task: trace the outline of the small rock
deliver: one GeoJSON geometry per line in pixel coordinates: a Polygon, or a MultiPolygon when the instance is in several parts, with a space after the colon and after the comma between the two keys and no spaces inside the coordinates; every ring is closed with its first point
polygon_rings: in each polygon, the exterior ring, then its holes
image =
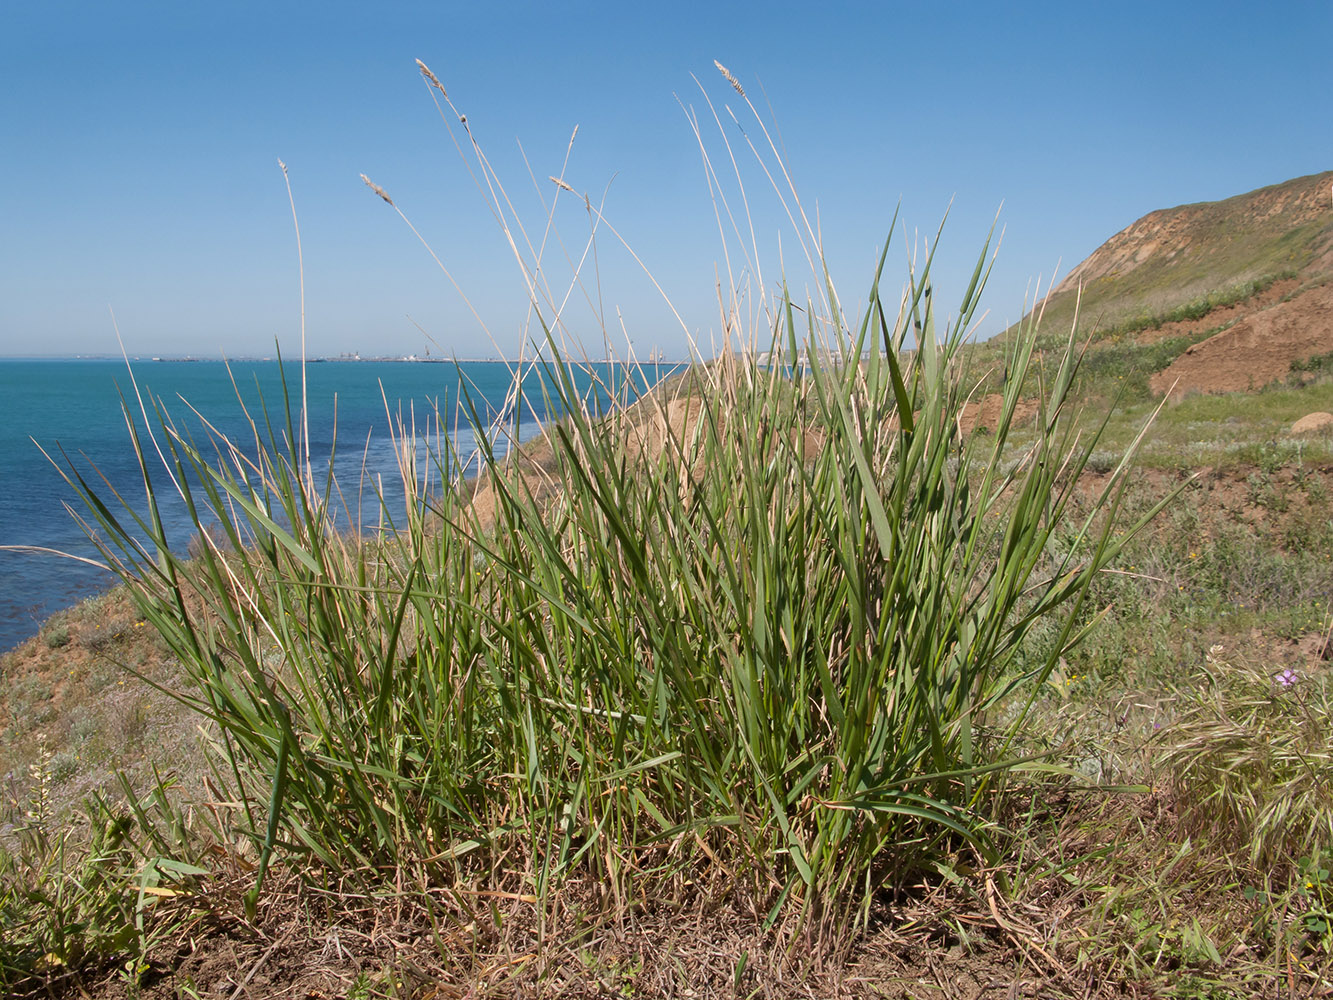
{"type": "Polygon", "coordinates": [[[1295,422],[1290,429],[1290,434],[1294,435],[1305,434],[1325,429],[1333,425],[1333,414],[1326,412],[1321,411],[1308,414],[1295,422]]]}

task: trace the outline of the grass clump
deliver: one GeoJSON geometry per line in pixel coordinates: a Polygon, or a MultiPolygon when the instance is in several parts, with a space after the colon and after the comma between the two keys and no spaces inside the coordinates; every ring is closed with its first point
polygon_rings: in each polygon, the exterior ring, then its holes
{"type": "Polygon", "coordinates": [[[1302,360],[1292,360],[1290,367],[1290,372],[1286,381],[1288,386],[1302,387],[1316,381],[1326,381],[1329,375],[1333,370],[1333,353],[1324,353],[1302,360]]]}
{"type": "Polygon", "coordinates": [[[1181,694],[1181,715],[1172,728],[1162,760],[1163,768],[1175,778],[1177,797],[1191,826],[1236,850],[1248,852],[1252,865],[1290,869],[1298,859],[1315,856],[1333,840],[1333,763],[1327,737],[1333,714],[1327,675],[1230,662],[1221,643],[1207,652],[1207,670],[1201,684],[1181,694]]]}
{"type": "MultiPolygon", "coordinates": [[[[1015,378],[996,434],[964,437],[959,417],[967,396],[961,337],[984,278],[981,263],[956,325],[937,336],[926,283],[913,279],[900,309],[886,314],[875,282],[864,321],[853,331],[829,314],[836,350],[810,349],[790,298],[777,300],[786,352],[811,359],[794,369],[735,352],[707,368],[704,392],[672,399],[648,396],[599,420],[588,412],[567,365],[551,364],[547,384],[569,418],[552,430],[555,490],[539,503],[530,482],[488,450],[482,457],[496,510],[487,524],[449,488],[430,494],[413,464],[418,442],[403,440],[404,513],[381,509],[382,534],[366,539],[335,530],[336,482],[312,489],[299,452],[271,431],[254,450],[217,437],[214,462],[161,412],[154,437],[189,508],[221,524],[193,561],[169,548],[156,515],[156,479],[135,431],[150,499],[147,551],[95,490],[74,475],[142,614],[161,634],[190,679],[176,694],[213,720],[263,869],[275,851],[315,857],[330,870],[363,878],[404,866],[432,884],[451,883],[467,866],[519,867],[525,891],[542,897],[572,869],[591,870],[622,900],[698,869],[736,882],[776,915],[785,909],[833,920],[923,869],[948,846],[967,841],[986,852],[988,803],[999,775],[1012,766],[1029,696],[1084,633],[1075,623],[1090,584],[1156,507],[1115,536],[1112,517],[1066,523],[1071,490],[1096,440],[1077,440],[1068,402],[1079,360],[1071,345],[1043,403],[1038,438],[1014,464],[1005,449],[1021,378],[1015,378]],[[1038,622],[1051,634],[1040,656],[1016,656],[1038,622]]],[[[433,474],[448,485],[462,465],[442,436],[433,474]]],[[[1126,467],[1120,463],[1093,508],[1113,515],[1126,467]]],[[[1032,359],[1030,335],[1009,359],[1020,376],[1032,359]]]]}
{"type": "Polygon", "coordinates": [[[161,782],[145,799],[128,798],[126,806],[115,806],[97,793],[74,815],[56,815],[53,801],[59,758],[43,746],[37,762],[30,766],[30,788],[24,799],[9,801],[0,817],[9,820],[0,829],[0,979],[9,996],[44,995],[77,985],[81,972],[90,967],[118,967],[118,976],[132,988],[150,968],[148,956],[160,932],[153,916],[157,905],[170,898],[190,896],[191,882],[207,871],[182,859],[189,854],[184,817],[168,800],[169,782],[161,782]]]}
{"type": "Polygon", "coordinates": [[[68,626],[62,625],[50,629],[44,633],[44,641],[47,647],[51,649],[58,649],[67,645],[70,640],[70,634],[68,626]]]}

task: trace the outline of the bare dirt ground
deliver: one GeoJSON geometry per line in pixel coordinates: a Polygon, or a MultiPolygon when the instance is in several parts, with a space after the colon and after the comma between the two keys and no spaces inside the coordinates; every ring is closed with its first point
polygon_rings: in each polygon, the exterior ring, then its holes
{"type": "Polygon", "coordinates": [[[1280,303],[1283,299],[1301,287],[1303,279],[1291,278],[1275,282],[1261,292],[1242,301],[1212,309],[1205,315],[1196,319],[1167,322],[1156,328],[1150,327],[1136,334],[1136,340],[1141,344],[1151,344],[1168,338],[1185,336],[1192,337],[1228,325],[1253,313],[1280,303]]]}
{"type": "Polygon", "coordinates": [[[67,813],[93,791],[116,789],[115,773],[124,772],[135,785],[145,785],[152,774],[195,773],[201,765],[200,717],[152,686],[181,687],[180,668],[153,631],[137,614],[124,589],[118,588],[51,617],[36,636],[0,657],[0,839],[9,830],[10,818],[23,812],[29,764],[45,756],[51,773],[49,809],[56,815],[67,813]]]}
{"type": "Polygon", "coordinates": [[[1165,369],[1153,375],[1149,383],[1154,393],[1179,398],[1191,392],[1215,393],[1252,391],[1287,377],[1293,362],[1333,352],[1333,282],[1312,288],[1288,301],[1280,302],[1249,315],[1209,339],[1188,348],[1183,355],[1165,369]]]}
{"type": "MultiPolygon", "coordinates": [[[[961,427],[964,433],[970,433],[979,429],[993,433],[998,426],[1003,410],[1004,397],[998,393],[991,393],[978,400],[966,404],[961,417],[961,427]]],[[[1035,417],[1039,408],[1038,401],[1033,398],[1019,400],[1015,408],[1013,423],[1015,427],[1024,425],[1035,417]]]]}

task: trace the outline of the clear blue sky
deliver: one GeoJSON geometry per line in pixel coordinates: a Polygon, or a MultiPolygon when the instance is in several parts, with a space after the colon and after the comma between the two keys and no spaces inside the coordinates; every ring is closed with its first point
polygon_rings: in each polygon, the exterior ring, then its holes
{"type": "MultiPolygon", "coordinates": [[[[362,171],[386,188],[462,284],[504,349],[513,350],[523,329],[525,293],[520,276],[413,64],[418,57],[434,69],[469,122],[528,224],[540,228],[543,211],[516,145],[520,142],[548,200],[572,129],[581,126],[565,176],[578,191],[606,197],[606,215],[649,266],[701,343],[716,337],[715,268],[723,260],[698,149],[679,101],[706,112],[694,73],[716,102],[740,106],[712,63],[726,63],[766,114],[770,103],[804,204],[818,209],[833,271],[844,299],[860,300],[897,204],[909,232],[933,233],[952,199],[935,281],[942,304],[955,303],[997,208],[1006,233],[987,298],[990,331],[1018,317],[1031,282],[1069,269],[1111,235],[1151,209],[1222,197],[1332,167],[1333,6],[1326,1],[1262,5],[1232,3],[1000,4],[459,3],[88,3],[7,4],[0,36],[0,355],[115,353],[111,306],[130,354],[265,355],[277,337],[294,354],[300,319],[295,239],[278,157],[289,165],[304,246],[310,353],[421,353],[433,337],[432,352],[479,356],[495,352],[464,304],[402,221],[359,182],[362,171]]],[[[637,348],[683,352],[682,330],[608,231],[597,249],[604,312],[621,317],[637,348]]],[[[779,218],[761,172],[742,160],[770,286],[778,275],[779,218]]],[[[556,219],[574,254],[588,230],[584,211],[566,195],[556,219]]],[[[799,289],[810,281],[790,231],[781,236],[788,276],[799,289]]],[[[555,244],[546,259],[557,287],[569,272],[555,244]]],[[[591,310],[584,306],[569,319],[595,341],[591,310]]]]}

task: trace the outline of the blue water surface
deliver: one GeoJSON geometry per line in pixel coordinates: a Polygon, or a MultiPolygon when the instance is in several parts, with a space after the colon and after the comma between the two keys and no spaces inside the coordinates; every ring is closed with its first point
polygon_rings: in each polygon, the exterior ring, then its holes
{"type": "MultiPolygon", "coordinates": [[[[0,360],[0,546],[33,546],[98,560],[101,556],[71,513],[88,513],[47,456],[99,484],[107,495],[111,486],[143,513],[145,492],[122,407],[124,401],[142,431],[141,397],[154,427],[152,399],[160,399],[179,429],[207,442],[201,417],[236,441],[254,441],[246,413],[262,423],[266,411],[280,437],[287,433],[282,381],[285,372],[292,422],[299,428],[301,365],[268,361],[145,361],[132,364],[138,396],[125,360],[0,360]]],[[[523,405],[513,408],[511,368],[500,362],[423,363],[331,361],[306,365],[312,464],[318,477],[326,470],[336,440],[334,471],[352,516],[374,522],[379,505],[368,485],[379,480],[392,500],[399,467],[393,432],[401,422],[432,438],[441,427],[465,455],[476,446],[460,402],[467,401],[486,419],[498,418],[523,441],[533,437],[546,419],[551,371],[531,371],[523,382],[523,405]]],[[[113,575],[84,563],[44,553],[0,549],[0,652],[34,634],[45,617],[115,584],[113,575]]],[[[195,531],[181,502],[174,498],[162,464],[151,454],[155,489],[164,501],[164,519],[170,545],[183,551],[195,531]]],[[[622,366],[596,365],[596,379],[611,383],[630,377],[640,386],[668,374],[665,369],[638,370],[629,377],[622,366]]],[[[574,375],[581,392],[599,398],[586,371],[574,375]]]]}

